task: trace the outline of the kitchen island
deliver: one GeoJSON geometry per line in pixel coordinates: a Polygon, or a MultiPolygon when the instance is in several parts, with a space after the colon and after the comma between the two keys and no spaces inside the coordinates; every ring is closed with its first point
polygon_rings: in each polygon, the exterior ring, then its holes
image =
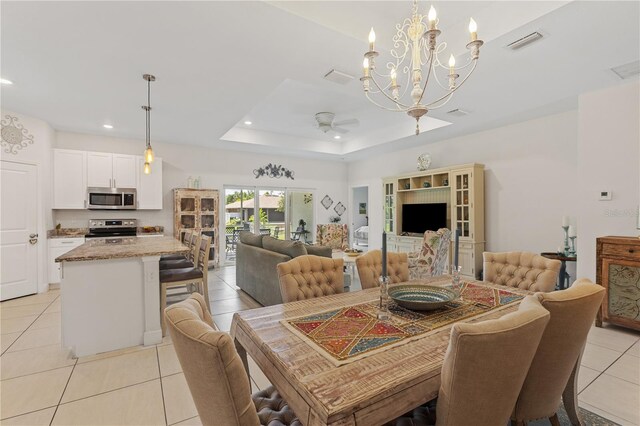
{"type": "Polygon", "coordinates": [[[70,348],[76,357],[84,356],[143,344],[148,345],[161,343],[159,264],[160,255],[169,254],[188,254],[189,248],[172,237],[140,238],[136,237],[93,238],[84,244],[56,258],[56,262],[62,262],[61,299],[62,339],[63,346],[70,348]]]}

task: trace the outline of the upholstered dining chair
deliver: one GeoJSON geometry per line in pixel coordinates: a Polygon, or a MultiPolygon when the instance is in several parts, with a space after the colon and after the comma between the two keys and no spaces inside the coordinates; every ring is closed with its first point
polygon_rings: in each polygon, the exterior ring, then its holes
{"type": "Polygon", "coordinates": [[[428,230],[424,232],[423,240],[421,250],[417,252],[408,253],[408,259],[409,275],[410,279],[420,279],[442,275],[447,272],[449,248],[451,243],[451,231],[446,228],[442,228],[435,231],[428,230]]]}
{"type": "MultiPolygon", "coordinates": [[[[470,425],[479,426],[495,426],[507,424],[541,338],[550,316],[535,296],[527,296],[521,302],[518,310],[496,319],[473,323],[457,323],[453,325],[441,373],[441,382],[435,412],[435,424],[450,426],[470,425]]],[[[431,424],[433,416],[424,405],[392,422],[396,426],[413,426],[431,424]]]]}
{"type": "MultiPolygon", "coordinates": [[[[363,255],[356,258],[356,265],[361,283],[362,289],[374,288],[379,286],[379,278],[382,273],[382,254],[381,250],[372,250],[363,255]]],[[[391,283],[405,282],[409,280],[409,273],[407,253],[387,252],[387,273],[391,283]]]]}
{"type": "Polygon", "coordinates": [[[193,285],[197,286],[198,290],[203,296],[206,301],[206,306],[209,306],[208,285],[208,262],[211,243],[211,237],[205,236],[201,236],[197,256],[197,262],[195,266],[190,268],[170,269],[160,270],[160,298],[161,320],[162,335],[165,336],[166,327],[162,313],[167,305],[167,290],[171,288],[193,285]]]}
{"type": "Polygon", "coordinates": [[[159,270],[170,269],[189,268],[193,268],[196,262],[198,250],[200,243],[200,239],[201,237],[199,233],[194,231],[187,231],[185,237],[185,241],[190,250],[186,256],[182,255],[178,255],[179,257],[165,258],[161,257],[159,265],[159,270]]]}
{"type": "Polygon", "coordinates": [[[201,421],[203,425],[237,426],[242,425],[284,425],[301,426],[294,413],[272,386],[251,396],[248,376],[231,338],[228,334],[217,330],[204,299],[201,295],[195,293],[186,300],[166,308],[164,315],[175,350],[201,421]]]}
{"type": "Polygon", "coordinates": [[[554,290],[556,285],[561,264],[560,260],[555,260],[549,259],[531,252],[505,252],[501,253],[483,252],[483,258],[484,280],[496,284],[525,289],[531,291],[550,292],[554,290]]]}
{"type": "Polygon", "coordinates": [[[279,280],[282,299],[284,303],[342,293],[344,288],[344,260],[311,255],[302,255],[277,265],[278,276],[279,280]]]}
{"type": "Polygon", "coordinates": [[[586,343],[587,336],[603,299],[605,291],[603,287],[586,279],[577,280],[569,289],[547,293],[536,293],[543,307],[550,312],[550,320],[545,330],[515,406],[512,417],[512,424],[525,425],[528,421],[548,417],[553,426],[560,424],[556,413],[563,398],[563,392],[570,392],[564,395],[564,401],[575,401],[574,395],[582,351],[586,343]]]}

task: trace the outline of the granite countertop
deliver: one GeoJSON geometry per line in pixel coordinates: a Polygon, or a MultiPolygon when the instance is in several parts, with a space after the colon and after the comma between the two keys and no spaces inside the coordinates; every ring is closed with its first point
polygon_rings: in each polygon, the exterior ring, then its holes
{"type": "Polygon", "coordinates": [[[188,247],[172,237],[142,238],[132,237],[114,237],[116,238],[98,239],[92,239],[80,246],[56,258],[56,262],[67,261],[86,261],[151,256],[156,256],[168,254],[187,254],[189,250],[188,247]]]}
{"type": "Polygon", "coordinates": [[[47,239],[60,238],[75,238],[84,237],[88,232],[88,228],[63,228],[59,229],[47,230],[47,239]]]}

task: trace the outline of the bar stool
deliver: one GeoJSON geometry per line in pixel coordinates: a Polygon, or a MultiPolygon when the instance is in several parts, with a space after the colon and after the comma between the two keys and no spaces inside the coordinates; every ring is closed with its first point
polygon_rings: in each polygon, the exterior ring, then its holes
{"type": "Polygon", "coordinates": [[[195,267],[185,268],[160,270],[160,309],[162,321],[161,322],[163,337],[165,334],[165,322],[163,313],[167,303],[167,290],[171,288],[183,286],[196,285],[199,293],[203,295],[206,301],[207,306],[210,306],[208,291],[208,264],[209,252],[211,244],[211,237],[206,236],[202,236],[198,245],[197,263],[195,267]]]}
{"type": "MultiPolygon", "coordinates": [[[[170,254],[166,255],[162,255],[160,259],[161,263],[162,261],[173,260],[182,260],[187,259],[187,256],[180,254],[170,254]]],[[[195,231],[191,230],[187,230],[186,232],[185,230],[185,235],[183,241],[184,242],[191,248],[191,236],[195,231]]]]}
{"type": "Polygon", "coordinates": [[[162,270],[170,269],[193,268],[196,263],[197,255],[200,239],[200,233],[193,231],[185,237],[185,241],[187,241],[187,244],[191,251],[185,256],[179,259],[175,259],[163,260],[161,257],[159,269],[162,270]]]}

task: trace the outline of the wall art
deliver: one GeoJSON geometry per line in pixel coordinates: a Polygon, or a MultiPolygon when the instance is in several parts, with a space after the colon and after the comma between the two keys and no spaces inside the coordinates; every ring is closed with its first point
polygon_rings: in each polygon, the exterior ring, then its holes
{"type": "Polygon", "coordinates": [[[333,200],[328,196],[330,195],[325,195],[325,197],[321,200],[321,204],[322,204],[324,208],[328,210],[333,203],[333,200]]]}
{"type": "Polygon", "coordinates": [[[304,203],[307,204],[311,203],[313,199],[313,195],[311,194],[304,194],[304,203]]]}
{"type": "Polygon", "coordinates": [[[334,211],[340,216],[346,211],[346,207],[340,202],[338,202],[338,204],[334,207],[334,211]]]}
{"type": "Polygon", "coordinates": [[[17,155],[19,150],[21,150],[29,145],[34,143],[34,136],[29,133],[19,121],[17,117],[6,115],[4,119],[0,122],[1,128],[0,132],[1,134],[1,145],[5,147],[4,152],[7,153],[17,155]]]}
{"type": "Polygon", "coordinates": [[[253,172],[256,178],[265,176],[274,178],[278,178],[285,177],[289,179],[294,180],[294,172],[280,165],[270,163],[267,165],[254,170],[253,172]]]}

